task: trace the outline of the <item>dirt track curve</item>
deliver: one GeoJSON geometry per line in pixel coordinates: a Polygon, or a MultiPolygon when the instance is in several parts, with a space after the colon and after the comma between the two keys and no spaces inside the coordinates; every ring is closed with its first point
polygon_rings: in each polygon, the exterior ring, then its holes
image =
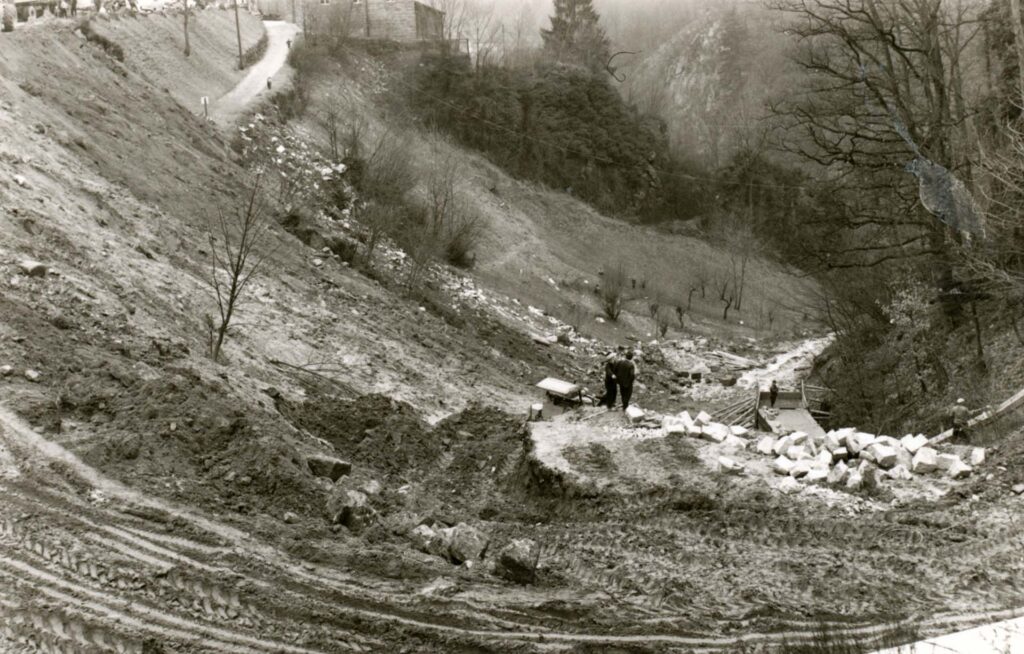
{"type": "Polygon", "coordinates": [[[268,39],[266,52],[261,60],[252,66],[249,72],[236,87],[214,102],[211,108],[211,118],[221,124],[230,124],[267,89],[267,80],[273,78],[286,64],[289,48],[288,42],[294,39],[299,30],[296,25],[283,21],[264,21],[268,39]]]}
{"type": "MultiPolygon", "coordinates": [[[[149,651],[292,652],[379,651],[387,648],[397,628],[428,641],[437,639],[490,646],[518,642],[546,650],[577,643],[634,644],[713,651],[733,648],[738,644],[792,643],[813,638],[821,623],[793,622],[788,632],[722,637],[692,633],[609,634],[552,630],[533,625],[515,611],[460,602],[417,601],[407,589],[301,562],[254,540],[240,530],[190,510],[141,495],[101,475],[0,407],[0,445],[10,453],[0,477],[0,580],[0,642],[8,651],[22,646],[27,651],[149,651]],[[164,650],[146,649],[157,642],[164,650]]],[[[1019,615],[1020,610],[997,613],[943,616],[925,622],[926,629],[939,631],[1019,615]]],[[[870,635],[880,630],[872,625],[846,624],[841,628],[849,634],[870,635]]]]}

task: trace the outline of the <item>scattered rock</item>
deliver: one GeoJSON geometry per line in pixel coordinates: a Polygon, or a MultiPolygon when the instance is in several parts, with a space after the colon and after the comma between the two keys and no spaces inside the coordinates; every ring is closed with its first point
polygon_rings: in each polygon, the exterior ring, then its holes
{"type": "Polygon", "coordinates": [[[908,468],[901,464],[898,464],[893,467],[886,473],[889,478],[896,480],[908,480],[912,479],[912,474],[908,468]]]}
{"type": "Polygon", "coordinates": [[[489,541],[487,537],[477,529],[465,523],[460,523],[454,527],[441,530],[449,544],[448,553],[452,561],[456,563],[462,563],[468,561],[480,561],[487,548],[489,541]]]}
{"type": "Polygon", "coordinates": [[[371,479],[362,485],[359,490],[368,495],[377,495],[382,491],[382,486],[380,482],[376,480],[371,479]]]}
{"type": "Polygon", "coordinates": [[[729,474],[739,475],[743,473],[745,469],[744,465],[728,457],[722,456],[718,458],[718,462],[720,471],[729,474]]]}
{"type": "Polygon", "coordinates": [[[758,442],[755,449],[760,453],[767,456],[773,454],[773,448],[775,444],[775,440],[770,436],[763,436],[758,442]]]}
{"type": "Polygon", "coordinates": [[[844,483],[849,475],[849,467],[842,461],[838,461],[829,471],[827,480],[829,484],[836,485],[840,485],[844,483]]]}
{"type": "Polygon", "coordinates": [[[495,571],[497,575],[514,582],[524,584],[532,583],[536,578],[536,571],[539,560],[540,549],[537,543],[530,539],[516,539],[504,547],[499,553],[495,571]]]}
{"type": "Polygon", "coordinates": [[[30,277],[45,277],[49,269],[47,265],[34,260],[24,260],[18,263],[18,267],[22,273],[30,277]]]}
{"type": "Polygon", "coordinates": [[[748,429],[742,426],[738,425],[734,425],[730,427],[730,430],[734,436],[740,437],[744,437],[749,433],[748,429]]]}
{"type": "Polygon", "coordinates": [[[814,483],[826,481],[828,479],[830,472],[828,468],[814,467],[804,476],[804,481],[808,483],[814,483]]]}
{"type": "Polygon", "coordinates": [[[986,454],[985,448],[981,447],[973,447],[970,453],[970,465],[975,467],[981,465],[985,462],[986,454]]]}
{"type": "Polygon", "coordinates": [[[9,365],[0,366],[0,377],[5,377],[10,376],[13,372],[13,367],[9,365]]]}
{"type": "Polygon", "coordinates": [[[864,478],[862,474],[859,470],[851,470],[848,475],[845,482],[845,486],[847,490],[858,490],[864,485],[864,478]]]}
{"type": "Polygon", "coordinates": [[[773,462],[773,471],[777,474],[789,476],[792,471],[795,464],[792,460],[784,456],[780,456],[773,462]]]}
{"type": "Polygon", "coordinates": [[[365,528],[372,520],[374,512],[369,505],[367,495],[357,490],[349,490],[337,489],[328,501],[328,510],[332,523],[341,524],[353,532],[358,532],[365,528]]]}
{"type": "Polygon", "coordinates": [[[1018,495],[1020,495],[1024,494],[1024,484],[1017,484],[1012,487],[1012,492],[1018,495]]]}
{"type": "Polygon", "coordinates": [[[292,524],[297,523],[299,519],[297,515],[293,512],[290,511],[285,513],[283,517],[283,521],[288,524],[292,524]]]}
{"type": "Polygon", "coordinates": [[[327,478],[334,482],[343,476],[348,475],[351,471],[351,463],[333,457],[323,456],[312,456],[307,458],[307,465],[310,471],[314,476],[327,478]]]}
{"type": "Polygon", "coordinates": [[[417,549],[426,553],[438,556],[443,556],[447,557],[446,544],[440,533],[428,525],[424,524],[420,524],[409,533],[409,537],[417,549]]]}
{"type": "Polygon", "coordinates": [[[800,478],[806,476],[812,469],[811,464],[806,460],[796,461],[789,474],[794,478],[800,478]]]}
{"type": "Polygon", "coordinates": [[[625,413],[626,417],[631,423],[635,423],[641,421],[645,416],[645,412],[638,407],[632,405],[626,408],[625,413]]]}
{"type": "Polygon", "coordinates": [[[27,369],[24,373],[24,377],[31,382],[38,382],[41,377],[41,373],[33,369],[27,369]]]}
{"type": "Polygon", "coordinates": [[[958,458],[956,458],[947,470],[947,475],[953,479],[960,479],[968,477],[972,472],[972,468],[969,464],[964,463],[958,458]]]}
{"type": "Polygon", "coordinates": [[[13,180],[17,185],[27,189],[29,186],[27,179],[21,175],[14,175],[13,180]]]}
{"type": "Polygon", "coordinates": [[[948,471],[956,463],[962,463],[961,459],[955,455],[943,453],[938,455],[936,460],[937,468],[944,471],[948,471]]]}
{"type": "Polygon", "coordinates": [[[745,450],[749,443],[747,440],[734,435],[729,435],[723,442],[724,447],[734,450],[745,450]]]}
{"type": "Polygon", "coordinates": [[[791,477],[787,477],[781,481],[778,487],[778,490],[787,495],[796,494],[803,491],[803,486],[795,479],[791,477]]]}

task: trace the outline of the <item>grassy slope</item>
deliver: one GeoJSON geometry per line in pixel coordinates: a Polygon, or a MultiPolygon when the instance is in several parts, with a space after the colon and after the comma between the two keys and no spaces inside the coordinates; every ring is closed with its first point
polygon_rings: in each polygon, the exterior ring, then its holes
{"type": "MultiPolygon", "coordinates": [[[[121,45],[126,53],[126,63],[159,88],[167,90],[173,98],[193,112],[201,111],[200,97],[208,96],[211,102],[232,88],[245,74],[237,69],[237,47],[234,12],[212,8],[196,12],[190,19],[189,27],[191,54],[189,58],[168,56],[168,53],[184,51],[183,17],[172,12],[168,15],[156,13],[134,18],[95,19],[93,24],[97,31],[121,45]]],[[[262,21],[247,12],[239,12],[243,51],[255,45],[264,32],[262,21]]]]}
{"type": "MultiPolygon", "coordinates": [[[[469,210],[480,217],[485,228],[477,253],[476,275],[487,285],[567,320],[569,302],[584,303],[590,312],[583,330],[612,341],[628,336],[644,337],[654,331],[646,309],[660,290],[671,305],[686,303],[687,290],[703,267],[711,280],[729,276],[732,265],[727,251],[696,238],[657,231],[604,216],[570,195],[511,178],[483,156],[452,144],[442,136],[411,129],[401,134],[411,160],[425,179],[436,162],[452,157],[461,164],[462,176],[459,190],[469,210]],[[621,263],[638,282],[647,279],[647,289],[628,292],[627,312],[620,326],[602,325],[593,319],[601,313],[598,299],[589,291],[599,280],[598,272],[621,263]]],[[[713,281],[708,284],[706,300],[697,293],[685,331],[673,326],[670,337],[696,333],[759,337],[775,336],[817,326],[806,315],[813,315],[814,281],[797,276],[769,261],[755,257],[747,270],[746,306],[742,312],[732,311],[726,323],[713,281]],[[775,333],[768,333],[766,311],[776,308],[775,333]]],[[[312,104],[304,120],[304,128],[313,139],[324,139],[318,120],[327,101],[337,104],[349,122],[363,122],[371,135],[404,128],[414,121],[395,112],[395,107],[381,108],[390,89],[401,92],[404,82],[394,71],[404,65],[402,61],[385,63],[350,50],[346,62],[328,62],[313,83],[312,104]]]]}

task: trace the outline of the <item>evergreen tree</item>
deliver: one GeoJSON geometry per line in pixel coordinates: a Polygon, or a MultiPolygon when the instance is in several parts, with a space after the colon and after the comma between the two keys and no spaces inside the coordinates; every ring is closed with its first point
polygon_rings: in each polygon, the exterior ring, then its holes
{"type": "Polygon", "coordinates": [[[550,17],[551,29],[541,30],[545,52],[556,61],[583,66],[592,71],[598,71],[604,68],[610,55],[609,42],[604,31],[599,25],[599,16],[592,4],[592,0],[554,0],[554,15],[550,17]]]}

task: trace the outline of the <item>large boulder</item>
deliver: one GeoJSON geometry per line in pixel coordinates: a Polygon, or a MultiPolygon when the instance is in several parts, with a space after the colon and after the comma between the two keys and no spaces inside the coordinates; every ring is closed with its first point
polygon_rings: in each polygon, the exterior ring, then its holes
{"type": "Polygon", "coordinates": [[[796,462],[795,462],[790,472],[790,476],[794,478],[800,478],[806,476],[814,468],[808,460],[801,460],[796,462]]]}
{"type": "Polygon", "coordinates": [[[812,483],[823,482],[827,480],[830,474],[828,468],[813,467],[803,479],[808,483],[812,483]]]}
{"type": "Polygon", "coordinates": [[[980,466],[985,462],[986,452],[984,447],[975,447],[971,449],[969,460],[970,466],[980,466]]]}
{"type": "Polygon", "coordinates": [[[629,422],[634,424],[640,422],[646,415],[642,409],[634,405],[630,405],[625,411],[625,415],[629,422]]]}
{"type": "Polygon", "coordinates": [[[349,474],[352,467],[350,463],[333,457],[316,455],[307,458],[307,467],[314,476],[330,479],[332,482],[336,482],[341,477],[349,474]]]}
{"type": "Polygon", "coordinates": [[[908,480],[912,479],[912,474],[908,468],[901,464],[897,464],[886,472],[887,476],[894,480],[908,480]]]}
{"type": "Polygon", "coordinates": [[[511,542],[501,549],[498,555],[495,568],[495,574],[514,582],[524,584],[532,583],[536,578],[536,572],[539,560],[540,549],[537,543],[530,539],[516,539],[511,542]]]}
{"type": "Polygon", "coordinates": [[[791,445],[786,451],[786,456],[794,461],[798,461],[811,458],[810,453],[806,447],[802,445],[791,445]]]}
{"type": "Polygon", "coordinates": [[[49,269],[47,265],[34,260],[24,260],[18,263],[18,266],[22,273],[31,277],[45,277],[49,269]]]}
{"type": "Polygon", "coordinates": [[[744,450],[748,447],[749,443],[746,439],[730,434],[723,442],[724,447],[731,450],[744,450]]]}
{"type": "Polygon", "coordinates": [[[490,540],[480,531],[474,527],[465,523],[459,523],[454,527],[440,530],[448,545],[448,555],[453,562],[458,564],[468,561],[478,561],[482,559],[490,540]]]}
{"type": "Polygon", "coordinates": [[[941,453],[937,457],[937,466],[939,470],[947,471],[953,467],[957,463],[963,463],[959,457],[954,454],[941,453]]]}

